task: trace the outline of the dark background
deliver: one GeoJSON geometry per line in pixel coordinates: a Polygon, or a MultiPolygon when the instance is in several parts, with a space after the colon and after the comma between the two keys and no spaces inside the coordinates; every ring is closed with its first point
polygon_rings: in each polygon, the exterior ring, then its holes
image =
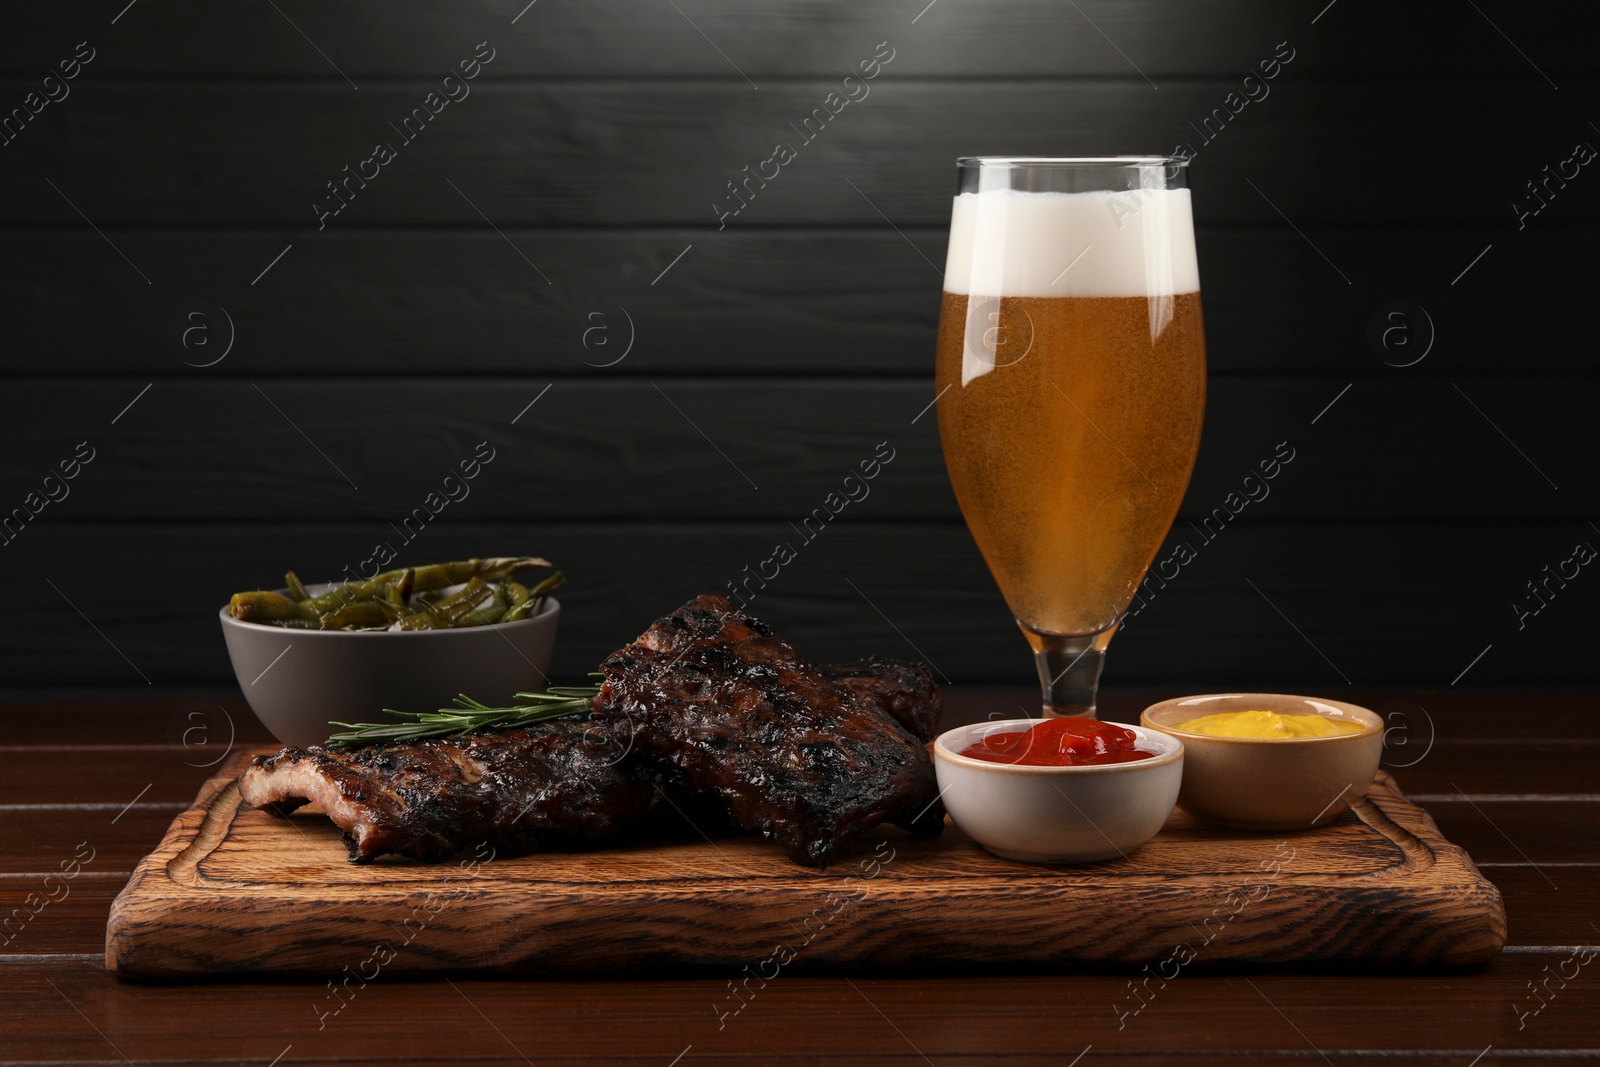
{"type": "Polygon", "coordinates": [[[1582,540],[1596,545],[1592,276],[1600,165],[1588,165],[1519,230],[1513,201],[1582,142],[1600,146],[1592,39],[1578,5],[1247,0],[1208,3],[1044,0],[740,3],[731,0],[367,2],[31,4],[0,38],[0,108],[8,113],[84,40],[96,58],[0,152],[4,261],[0,512],[10,512],[85,440],[96,458],[0,555],[0,689],[9,694],[235,690],[214,613],[234,589],[278,585],[287,566],[313,581],[355,566],[483,440],[496,458],[407,550],[401,563],[521,551],[548,554],[570,574],[555,674],[575,678],[661,613],[756,564],[882,440],[897,452],[880,477],[752,605],[809,656],[924,655],[953,682],[1031,684],[1031,662],[957,513],[938,451],[930,378],[954,157],[968,153],[1095,154],[1200,149],[1192,171],[1211,369],[1209,410],[1199,464],[1175,534],[1200,552],[1113,643],[1108,682],[1178,687],[1587,686],[1600,681],[1592,620],[1600,579],[1585,569],[1519,629],[1512,599],[1582,540]],[[894,60],[725,230],[711,205],[886,40],[894,60]],[[1296,451],[1271,490],[1207,545],[1190,528],[1284,440],[1296,451]],[[390,130],[485,40],[496,58],[410,145],[390,130]],[[1282,41],[1295,58],[1207,145],[1194,130],[1282,41]],[[320,233],[312,204],[383,140],[399,155],[320,233]],[[1437,335],[1423,360],[1427,329],[1413,310],[1387,352],[1367,339],[1374,313],[1396,299],[1424,309],[1437,335]],[[194,300],[212,306],[189,350],[171,340],[171,322],[194,300]]]}

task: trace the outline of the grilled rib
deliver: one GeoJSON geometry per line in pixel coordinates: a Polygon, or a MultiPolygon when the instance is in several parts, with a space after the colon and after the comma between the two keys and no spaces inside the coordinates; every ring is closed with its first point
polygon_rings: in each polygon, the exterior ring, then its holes
{"type": "Polygon", "coordinates": [[[603,842],[647,821],[662,797],[658,780],[646,771],[621,765],[624,750],[602,724],[587,718],[555,720],[529,727],[411,742],[378,744],[350,750],[290,747],[273,756],[258,756],[241,777],[238,788],[245,803],[286,814],[313,801],[341,828],[351,862],[363,863],[390,852],[431,862],[447,859],[463,848],[484,840],[506,852],[526,852],[553,845],[603,842]]]}
{"type": "Polygon", "coordinates": [[[885,712],[847,686],[830,680],[763,624],[733,609],[724,597],[702,596],[664,617],[602,664],[605,682],[593,705],[597,717],[609,721],[620,737],[626,730],[637,758],[658,763],[690,789],[720,795],[737,825],[773,835],[797,863],[823,867],[840,845],[859,832],[886,821],[929,835],[942,830],[943,814],[931,762],[923,745],[885,712]]]}
{"type": "Polygon", "coordinates": [[[725,830],[730,813],[740,825],[774,833],[797,860],[821,865],[844,838],[886,819],[936,834],[943,824],[926,755],[895,723],[926,741],[935,732],[940,693],[925,668],[889,660],[813,668],[759,623],[737,613],[721,598],[701,598],[656,624],[637,643],[611,657],[625,661],[603,717],[557,720],[531,727],[353,749],[291,748],[255,759],[238,784],[245,803],[285,814],[313,801],[341,828],[352,862],[363,863],[389,853],[438,862],[481,840],[511,854],[564,844],[596,844],[677,814],[702,830],[725,830]],[[671,686],[649,697],[649,706],[629,704],[622,691],[639,692],[640,653],[649,643],[671,648],[691,674],[678,673],[679,662],[661,664],[671,686]],[[651,634],[699,626],[698,636],[679,645],[651,634]],[[716,692],[693,706],[681,698],[684,684],[716,692]],[[698,747],[681,759],[669,754],[681,736],[698,747]],[[640,745],[635,725],[645,725],[655,748],[640,745]]]}
{"type": "Polygon", "coordinates": [[[928,668],[924,665],[874,657],[860,663],[824,665],[820,670],[828,679],[851,690],[858,698],[888,715],[923,743],[929,742],[937,735],[942,706],[941,694],[928,668]]]}

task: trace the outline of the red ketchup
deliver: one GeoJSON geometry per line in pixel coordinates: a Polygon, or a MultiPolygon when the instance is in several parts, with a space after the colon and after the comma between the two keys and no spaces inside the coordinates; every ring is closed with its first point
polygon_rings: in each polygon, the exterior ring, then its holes
{"type": "Polygon", "coordinates": [[[1062,717],[1043,720],[1026,731],[992,733],[960,752],[962,756],[997,763],[1032,766],[1077,766],[1127,763],[1154,757],[1155,753],[1136,748],[1137,736],[1133,731],[1116,725],[1082,717],[1062,717]]]}

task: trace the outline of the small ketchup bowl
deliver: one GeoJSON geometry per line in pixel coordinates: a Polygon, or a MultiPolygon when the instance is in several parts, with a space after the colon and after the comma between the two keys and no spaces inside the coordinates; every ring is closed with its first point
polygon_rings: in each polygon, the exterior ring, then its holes
{"type": "Polygon", "coordinates": [[[1150,706],[1141,716],[1142,725],[1181,738],[1189,757],[1178,803],[1203,822],[1232,829],[1279,832],[1314,828],[1333,820],[1367,791],[1379,766],[1383,744],[1383,719],[1366,708],[1340,701],[1273,693],[1230,693],[1175,698],[1150,706]],[[1180,724],[1202,717],[1248,710],[1269,711],[1284,715],[1315,715],[1352,725],[1353,732],[1317,737],[1269,738],[1222,736],[1182,730],[1180,724]]]}
{"type": "Polygon", "coordinates": [[[935,769],[944,803],[956,825],[988,851],[1009,859],[1046,864],[1086,863],[1126,856],[1162,829],[1176,804],[1183,772],[1184,746],[1181,740],[1160,731],[1124,725],[1135,736],[1138,749],[1154,753],[1150,758],[1101,765],[1047,766],[997,762],[961,755],[962,751],[994,734],[1023,732],[1046,720],[1016,719],[974,724],[946,731],[933,742],[935,769]]]}

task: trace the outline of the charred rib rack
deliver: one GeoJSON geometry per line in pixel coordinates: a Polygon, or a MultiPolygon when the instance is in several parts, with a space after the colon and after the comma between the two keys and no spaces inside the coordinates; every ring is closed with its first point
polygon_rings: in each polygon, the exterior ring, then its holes
{"type": "Polygon", "coordinates": [[[707,830],[733,825],[770,834],[800,863],[821,867],[848,838],[885,821],[928,835],[943,829],[943,811],[925,741],[935,733],[940,695],[924,667],[892,662],[813,667],[763,625],[717,597],[700,597],[665,617],[603,663],[606,679],[591,716],[559,719],[533,726],[347,749],[291,748],[255,759],[238,786],[246,803],[285,814],[313,801],[341,828],[353,863],[391,854],[438,862],[481,840],[508,854],[556,846],[597,845],[680,814],[707,830]]]}

